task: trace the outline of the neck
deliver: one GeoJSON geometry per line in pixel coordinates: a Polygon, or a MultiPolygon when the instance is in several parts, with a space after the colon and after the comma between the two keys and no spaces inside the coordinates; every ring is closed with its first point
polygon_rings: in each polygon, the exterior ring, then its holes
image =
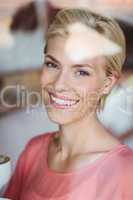
{"type": "Polygon", "coordinates": [[[113,144],[115,145],[119,143],[112,135],[108,133],[100,123],[97,118],[96,114],[92,114],[88,119],[88,117],[78,121],[72,124],[64,125],[60,125],[59,128],[60,128],[59,133],[60,140],[59,144],[61,151],[63,157],[70,157],[75,155],[82,154],[89,152],[94,152],[105,151],[109,148],[111,148],[113,144]],[[107,142],[108,140],[108,144],[107,142]]]}

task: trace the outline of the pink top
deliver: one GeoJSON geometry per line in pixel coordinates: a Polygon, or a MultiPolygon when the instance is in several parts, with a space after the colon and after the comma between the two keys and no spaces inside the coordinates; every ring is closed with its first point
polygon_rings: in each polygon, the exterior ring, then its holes
{"type": "Polygon", "coordinates": [[[26,147],[22,153],[18,161],[15,172],[5,193],[5,197],[10,198],[13,200],[133,200],[133,151],[128,147],[126,145],[120,144],[112,150],[93,163],[81,168],[74,171],[62,173],[56,172],[48,167],[47,160],[47,152],[48,142],[51,135],[52,134],[48,133],[36,137],[30,140],[26,147]]]}

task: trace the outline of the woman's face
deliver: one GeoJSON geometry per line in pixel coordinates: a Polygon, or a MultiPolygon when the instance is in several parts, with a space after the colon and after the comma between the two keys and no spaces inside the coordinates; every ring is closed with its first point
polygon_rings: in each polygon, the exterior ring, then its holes
{"type": "Polygon", "coordinates": [[[94,112],[101,92],[104,84],[104,80],[106,76],[104,68],[105,62],[102,57],[91,59],[81,59],[78,63],[67,55],[66,52],[65,47],[67,39],[65,37],[57,36],[52,38],[48,40],[47,50],[41,78],[41,83],[43,90],[43,100],[49,117],[52,121],[62,125],[75,122],[75,121],[83,119],[84,117],[88,117],[94,112]]]}

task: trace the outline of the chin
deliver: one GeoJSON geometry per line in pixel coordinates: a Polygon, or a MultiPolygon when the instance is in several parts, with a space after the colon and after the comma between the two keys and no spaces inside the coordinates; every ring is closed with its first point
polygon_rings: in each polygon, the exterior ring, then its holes
{"type": "Polygon", "coordinates": [[[75,114],[67,113],[69,114],[65,113],[59,113],[57,112],[47,111],[48,116],[50,120],[51,121],[59,125],[65,125],[73,123],[81,119],[80,118],[75,112],[75,114]]]}
{"type": "Polygon", "coordinates": [[[84,118],[85,118],[91,114],[92,114],[92,105],[88,105],[88,106],[80,104],[78,106],[69,108],[64,109],[57,107],[56,108],[53,104],[49,105],[51,104],[45,104],[47,113],[50,120],[51,121],[59,125],[66,125],[78,122],[78,121],[82,121],[83,119],[84,118]],[[49,106],[46,106],[47,105],[49,106]]]}

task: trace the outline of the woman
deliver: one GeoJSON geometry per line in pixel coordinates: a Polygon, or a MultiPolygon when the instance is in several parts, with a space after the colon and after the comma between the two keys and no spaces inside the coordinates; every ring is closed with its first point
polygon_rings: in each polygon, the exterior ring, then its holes
{"type": "MultiPolygon", "coordinates": [[[[98,120],[95,112],[103,107],[105,99],[120,76],[121,70],[125,57],[125,40],[122,32],[117,23],[113,20],[99,15],[83,9],[64,9],[57,14],[52,24],[49,28],[47,36],[47,42],[45,50],[45,61],[42,73],[41,80],[43,91],[43,98],[49,118],[54,122],[59,124],[59,130],[53,133],[43,134],[32,139],[28,144],[18,160],[17,167],[6,191],[4,196],[16,200],[39,200],[43,199],[80,200],[128,200],[133,199],[132,185],[133,181],[133,152],[127,146],[122,144],[107,131],[103,127],[98,120]],[[91,28],[99,33],[104,35],[105,37],[121,46],[122,51],[114,55],[98,56],[92,58],[84,57],[73,59],[72,53],[65,50],[71,35],[68,26],[78,22],[87,28],[91,28]]],[[[77,48],[77,52],[81,49],[77,48]]]]}

